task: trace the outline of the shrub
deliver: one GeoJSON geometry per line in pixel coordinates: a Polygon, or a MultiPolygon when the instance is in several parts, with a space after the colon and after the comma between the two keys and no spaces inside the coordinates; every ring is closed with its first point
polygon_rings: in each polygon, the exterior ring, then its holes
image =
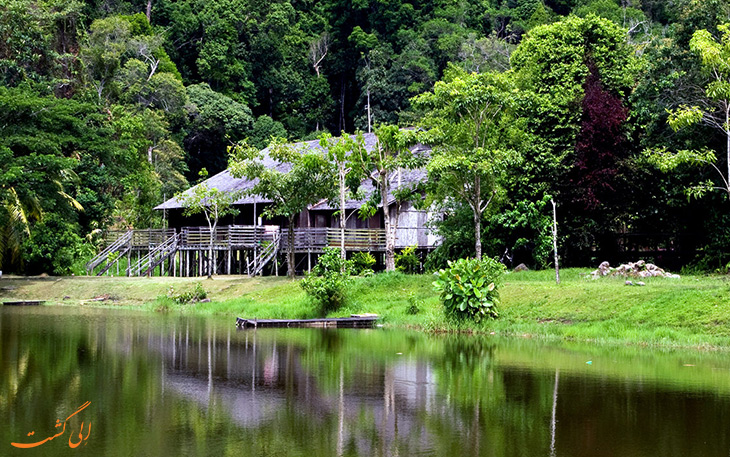
{"type": "Polygon", "coordinates": [[[439,279],[433,282],[434,287],[440,294],[440,298],[444,304],[447,317],[454,319],[462,319],[467,318],[479,322],[483,317],[494,318],[498,316],[497,306],[499,302],[498,288],[505,269],[504,265],[490,258],[482,259],[460,259],[454,262],[448,261],[449,268],[438,271],[439,279]]]}
{"type": "Polygon", "coordinates": [[[173,301],[178,304],[185,304],[197,302],[207,298],[207,293],[199,282],[192,291],[183,292],[179,294],[175,294],[174,288],[170,287],[170,289],[168,292],[167,297],[173,301]]]}
{"type": "Polygon", "coordinates": [[[340,308],[346,302],[345,289],[351,279],[349,277],[353,270],[353,262],[341,258],[339,249],[333,248],[325,248],[324,254],[318,258],[318,262],[312,270],[301,280],[300,285],[318,306],[321,313],[325,314],[340,308]]]}
{"type": "Polygon", "coordinates": [[[417,299],[414,293],[410,292],[408,295],[408,305],[406,309],[406,314],[411,315],[415,315],[419,313],[423,304],[423,300],[417,299]]]}
{"type": "Polygon", "coordinates": [[[353,264],[353,274],[358,275],[367,275],[372,274],[373,270],[372,269],[376,262],[376,259],[368,252],[357,252],[352,255],[351,260],[353,264]]]}
{"type": "Polygon", "coordinates": [[[416,252],[416,246],[410,246],[395,254],[395,265],[397,270],[404,273],[413,274],[418,273],[420,269],[420,260],[416,252]]]}

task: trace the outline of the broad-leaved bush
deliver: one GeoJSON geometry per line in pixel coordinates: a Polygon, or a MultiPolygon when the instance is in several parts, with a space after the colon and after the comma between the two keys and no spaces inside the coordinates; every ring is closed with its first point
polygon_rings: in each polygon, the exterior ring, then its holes
{"type": "Polygon", "coordinates": [[[346,299],[345,290],[350,280],[350,276],[353,271],[353,264],[351,260],[341,259],[340,250],[335,248],[326,248],[324,254],[318,258],[318,262],[299,284],[317,305],[320,312],[324,314],[338,309],[345,304],[346,299]]]}
{"type": "Polygon", "coordinates": [[[506,269],[499,261],[489,258],[482,259],[462,259],[448,262],[449,268],[439,270],[437,280],[433,282],[434,288],[440,293],[440,297],[444,305],[447,317],[454,320],[469,319],[478,322],[485,318],[498,318],[498,310],[499,298],[498,289],[506,269]]]}

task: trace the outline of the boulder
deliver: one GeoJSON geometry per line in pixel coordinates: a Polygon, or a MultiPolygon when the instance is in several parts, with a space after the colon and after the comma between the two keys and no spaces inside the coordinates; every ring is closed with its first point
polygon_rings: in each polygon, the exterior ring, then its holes
{"type": "Polygon", "coordinates": [[[643,259],[638,261],[626,263],[614,268],[610,267],[609,263],[604,261],[599,265],[598,269],[590,273],[593,279],[606,276],[616,276],[638,278],[658,277],[679,278],[679,275],[669,273],[654,264],[645,262],[643,259]]]}

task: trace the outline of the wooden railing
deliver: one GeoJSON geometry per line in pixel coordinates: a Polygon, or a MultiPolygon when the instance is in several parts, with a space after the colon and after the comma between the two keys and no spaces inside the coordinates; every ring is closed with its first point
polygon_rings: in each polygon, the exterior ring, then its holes
{"type": "MultiPolygon", "coordinates": [[[[103,263],[107,262],[107,263],[97,275],[100,275],[107,271],[114,262],[108,262],[107,261],[110,255],[114,252],[120,253],[124,252],[126,253],[130,248],[129,244],[133,236],[133,231],[132,230],[125,232],[119,232],[119,236],[110,242],[105,249],[94,257],[91,261],[86,264],[86,268],[89,275],[91,275],[96,267],[103,263]]],[[[118,254],[113,261],[117,261],[121,254],[118,254]]]]}
{"type": "MultiPolygon", "coordinates": [[[[281,232],[281,250],[289,249],[288,230],[277,226],[234,226],[217,227],[213,239],[213,249],[251,249],[260,247],[262,243],[271,242],[275,233],[281,232]]],[[[320,252],[326,247],[339,248],[342,234],[340,228],[294,228],[294,244],[296,252],[320,252]]],[[[385,247],[385,229],[344,229],[345,248],[350,251],[383,251],[385,247]]],[[[130,242],[131,248],[137,250],[148,250],[160,245],[175,235],[175,229],[150,229],[148,230],[134,230],[130,242]]],[[[177,248],[191,250],[206,249],[210,248],[210,231],[208,227],[182,227],[179,232],[177,248]]],[[[418,242],[430,232],[424,227],[414,228],[401,227],[395,244],[398,249],[413,245],[426,245],[418,242]]],[[[106,237],[109,245],[127,232],[109,232],[106,237]]]]}
{"type": "Polygon", "coordinates": [[[173,232],[173,236],[169,237],[165,242],[158,245],[154,248],[136,264],[130,267],[127,273],[128,276],[134,276],[149,275],[154,268],[162,263],[166,259],[176,252],[178,241],[178,235],[173,232]]]}
{"type": "MultiPolygon", "coordinates": [[[[131,248],[149,248],[157,246],[164,243],[169,240],[169,238],[175,235],[175,229],[144,229],[138,230],[136,229],[130,232],[132,232],[130,243],[131,248]]],[[[108,245],[112,244],[117,240],[129,232],[113,230],[115,231],[107,231],[104,236],[105,244],[108,245]]]]}
{"type": "MultiPolygon", "coordinates": [[[[296,228],[294,231],[294,243],[295,251],[320,251],[327,247],[333,247],[337,248],[341,246],[342,233],[340,229],[334,228],[296,228]]],[[[346,250],[369,251],[385,250],[385,231],[382,229],[345,229],[344,239],[346,250]]],[[[287,250],[289,245],[289,235],[287,229],[282,229],[282,239],[281,250],[287,250]]]]}
{"type": "MultiPolygon", "coordinates": [[[[263,242],[272,242],[274,233],[279,231],[279,226],[224,226],[216,228],[213,239],[213,247],[218,249],[225,248],[254,248],[258,246],[263,242]]],[[[203,249],[210,247],[210,229],[206,227],[182,227],[180,235],[180,246],[187,249],[203,249]]]]}

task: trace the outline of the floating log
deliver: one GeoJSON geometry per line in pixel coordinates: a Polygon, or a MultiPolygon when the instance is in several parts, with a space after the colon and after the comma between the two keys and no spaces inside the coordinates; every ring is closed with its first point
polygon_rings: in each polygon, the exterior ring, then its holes
{"type": "Polygon", "coordinates": [[[372,328],[378,317],[377,315],[353,315],[352,317],[336,318],[300,319],[247,319],[236,317],[236,326],[240,328],[287,328],[306,327],[329,328],[372,328]]]}
{"type": "Polygon", "coordinates": [[[22,301],[7,301],[3,302],[3,305],[8,306],[31,306],[40,305],[46,302],[43,300],[24,300],[22,301]]]}

